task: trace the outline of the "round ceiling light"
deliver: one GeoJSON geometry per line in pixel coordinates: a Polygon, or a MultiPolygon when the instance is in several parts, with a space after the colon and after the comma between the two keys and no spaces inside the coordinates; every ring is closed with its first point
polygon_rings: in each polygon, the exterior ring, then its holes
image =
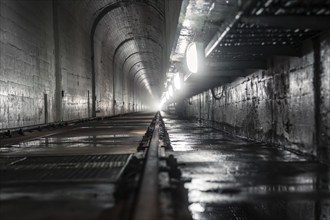
{"type": "Polygon", "coordinates": [[[174,86],[176,90],[180,90],[181,88],[181,81],[180,74],[178,73],[174,75],[174,86]]]}
{"type": "Polygon", "coordinates": [[[201,71],[204,61],[204,50],[203,45],[204,44],[200,43],[193,42],[189,44],[186,51],[186,62],[188,69],[191,73],[197,73],[201,71]]]}
{"type": "Polygon", "coordinates": [[[173,97],[173,88],[171,84],[168,89],[169,96],[172,97],[173,97]]]}

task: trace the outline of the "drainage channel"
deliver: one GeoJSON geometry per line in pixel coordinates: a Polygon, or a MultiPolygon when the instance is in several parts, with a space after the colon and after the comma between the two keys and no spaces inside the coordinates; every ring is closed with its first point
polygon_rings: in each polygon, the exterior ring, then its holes
{"type": "Polygon", "coordinates": [[[192,219],[188,207],[188,203],[187,192],[184,187],[184,183],[181,179],[181,172],[178,168],[177,160],[169,153],[172,150],[169,138],[161,114],[158,112],[152,121],[138,147],[138,152],[131,158],[129,163],[126,167],[120,180],[117,184],[117,188],[115,193],[117,204],[111,211],[102,217],[102,219],[107,219],[111,216],[111,219],[132,220],[151,220],[162,219],[166,220],[187,219],[192,219]]]}

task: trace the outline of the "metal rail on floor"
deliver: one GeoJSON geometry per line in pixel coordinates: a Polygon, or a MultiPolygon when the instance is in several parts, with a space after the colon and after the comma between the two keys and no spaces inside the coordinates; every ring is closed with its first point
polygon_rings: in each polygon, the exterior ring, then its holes
{"type": "Polygon", "coordinates": [[[159,166],[159,124],[160,122],[159,117],[160,117],[158,112],[155,118],[152,138],[150,142],[146,156],[146,159],[144,169],[141,180],[141,185],[138,192],[137,198],[133,220],[154,220],[159,219],[158,192],[158,188],[159,180],[158,182],[159,166]]]}
{"type": "Polygon", "coordinates": [[[166,129],[160,113],[158,111],[150,124],[137,149],[138,152],[132,156],[116,185],[115,197],[116,199],[116,204],[109,212],[104,214],[100,219],[104,219],[129,220],[191,220],[191,216],[188,210],[188,201],[187,192],[184,188],[184,183],[181,179],[181,172],[178,168],[178,164],[175,158],[170,153],[172,149],[166,129]]]}
{"type": "Polygon", "coordinates": [[[187,192],[184,187],[184,184],[181,180],[181,172],[178,168],[176,159],[170,154],[168,154],[172,149],[168,135],[163,121],[160,112],[157,112],[146,133],[145,137],[142,141],[138,149],[139,150],[144,152],[144,163],[143,170],[140,176],[140,183],[136,195],[133,214],[131,219],[136,220],[157,220],[159,219],[174,220],[178,219],[191,220],[191,216],[188,210],[188,201],[187,192]]]}

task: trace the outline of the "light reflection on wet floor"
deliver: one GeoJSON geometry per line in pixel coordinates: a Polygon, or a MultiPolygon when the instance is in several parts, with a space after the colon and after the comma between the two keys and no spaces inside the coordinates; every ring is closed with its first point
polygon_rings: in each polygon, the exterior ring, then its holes
{"type": "Polygon", "coordinates": [[[258,143],[253,143],[227,135],[221,132],[200,124],[177,119],[176,117],[163,114],[164,120],[174,150],[173,154],[181,164],[180,168],[187,183],[185,185],[189,192],[190,209],[194,219],[214,220],[219,219],[330,219],[329,169],[315,162],[309,161],[305,158],[284,150],[258,143]]]}
{"type": "Polygon", "coordinates": [[[117,118],[112,118],[108,120],[94,121],[82,124],[75,125],[70,132],[60,133],[45,137],[37,138],[16,144],[0,146],[0,156],[32,154],[36,155],[41,154],[47,154],[51,153],[56,154],[75,154],[78,150],[85,154],[116,153],[116,148],[118,153],[122,153],[122,151],[127,151],[129,153],[133,153],[149,125],[154,113],[148,115],[143,115],[135,117],[133,116],[117,118]]]}
{"type": "Polygon", "coordinates": [[[50,136],[35,138],[31,140],[5,146],[0,146],[0,177],[0,219],[98,219],[102,213],[114,205],[113,193],[115,188],[114,183],[127,159],[121,159],[120,166],[118,159],[135,152],[155,113],[148,114],[135,114],[128,116],[95,121],[76,125],[69,131],[61,133],[61,129],[54,131],[59,133],[50,136]],[[19,166],[24,161],[30,161],[37,160],[34,164],[27,166],[19,166]],[[99,161],[100,158],[109,158],[113,156],[118,156],[113,161],[109,159],[99,161]],[[12,164],[16,166],[10,170],[3,168],[12,164]]]}

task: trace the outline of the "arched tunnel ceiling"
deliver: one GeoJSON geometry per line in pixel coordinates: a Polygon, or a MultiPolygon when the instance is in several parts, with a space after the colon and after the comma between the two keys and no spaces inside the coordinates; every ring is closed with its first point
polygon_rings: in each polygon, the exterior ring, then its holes
{"type": "Polygon", "coordinates": [[[90,32],[93,38],[101,42],[108,52],[107,53],[113,60],[113,70],[118,74],[122,74],[126,77],[144,75],[144,85],[146,88],[153,87],[151,91],[155,96],[159,95],[159,87],[164,74],[164,64],[168,58],[163,51],[166,46],[165,23],[165,1],[161,0],[72,0],[68,1],[64,0],[60,0],[61,4],[70,11],[71,9],[78,20],[84,19],[86,25],[85,29],[90,32]]]}
{"type": "Polygon", "coordinates": [[[107,13],[100,22],[96,28],[96,32],[100,36],[105,47],[109,50],[112,55],[114,72],[115,71],[127,77],[136,73],[142,74],[146,76],[145,87],[154,94],[158,94],[158,90],[150,90],[151,85],[159,86],[159,84],[163,67],[162,64],[164,43],[164,5],[159,3],[153,6],[154,1],[134,2],[134,3],[127,1],[127,4],[123,4],[107,13]],[[149,51],[153,51],[153,53],[140,53],[140,51],[149,51]],[[139,54],[133,57],[132,54],[139,54]],[[140,65],[135,65],[138,61],[140,65]]]}

